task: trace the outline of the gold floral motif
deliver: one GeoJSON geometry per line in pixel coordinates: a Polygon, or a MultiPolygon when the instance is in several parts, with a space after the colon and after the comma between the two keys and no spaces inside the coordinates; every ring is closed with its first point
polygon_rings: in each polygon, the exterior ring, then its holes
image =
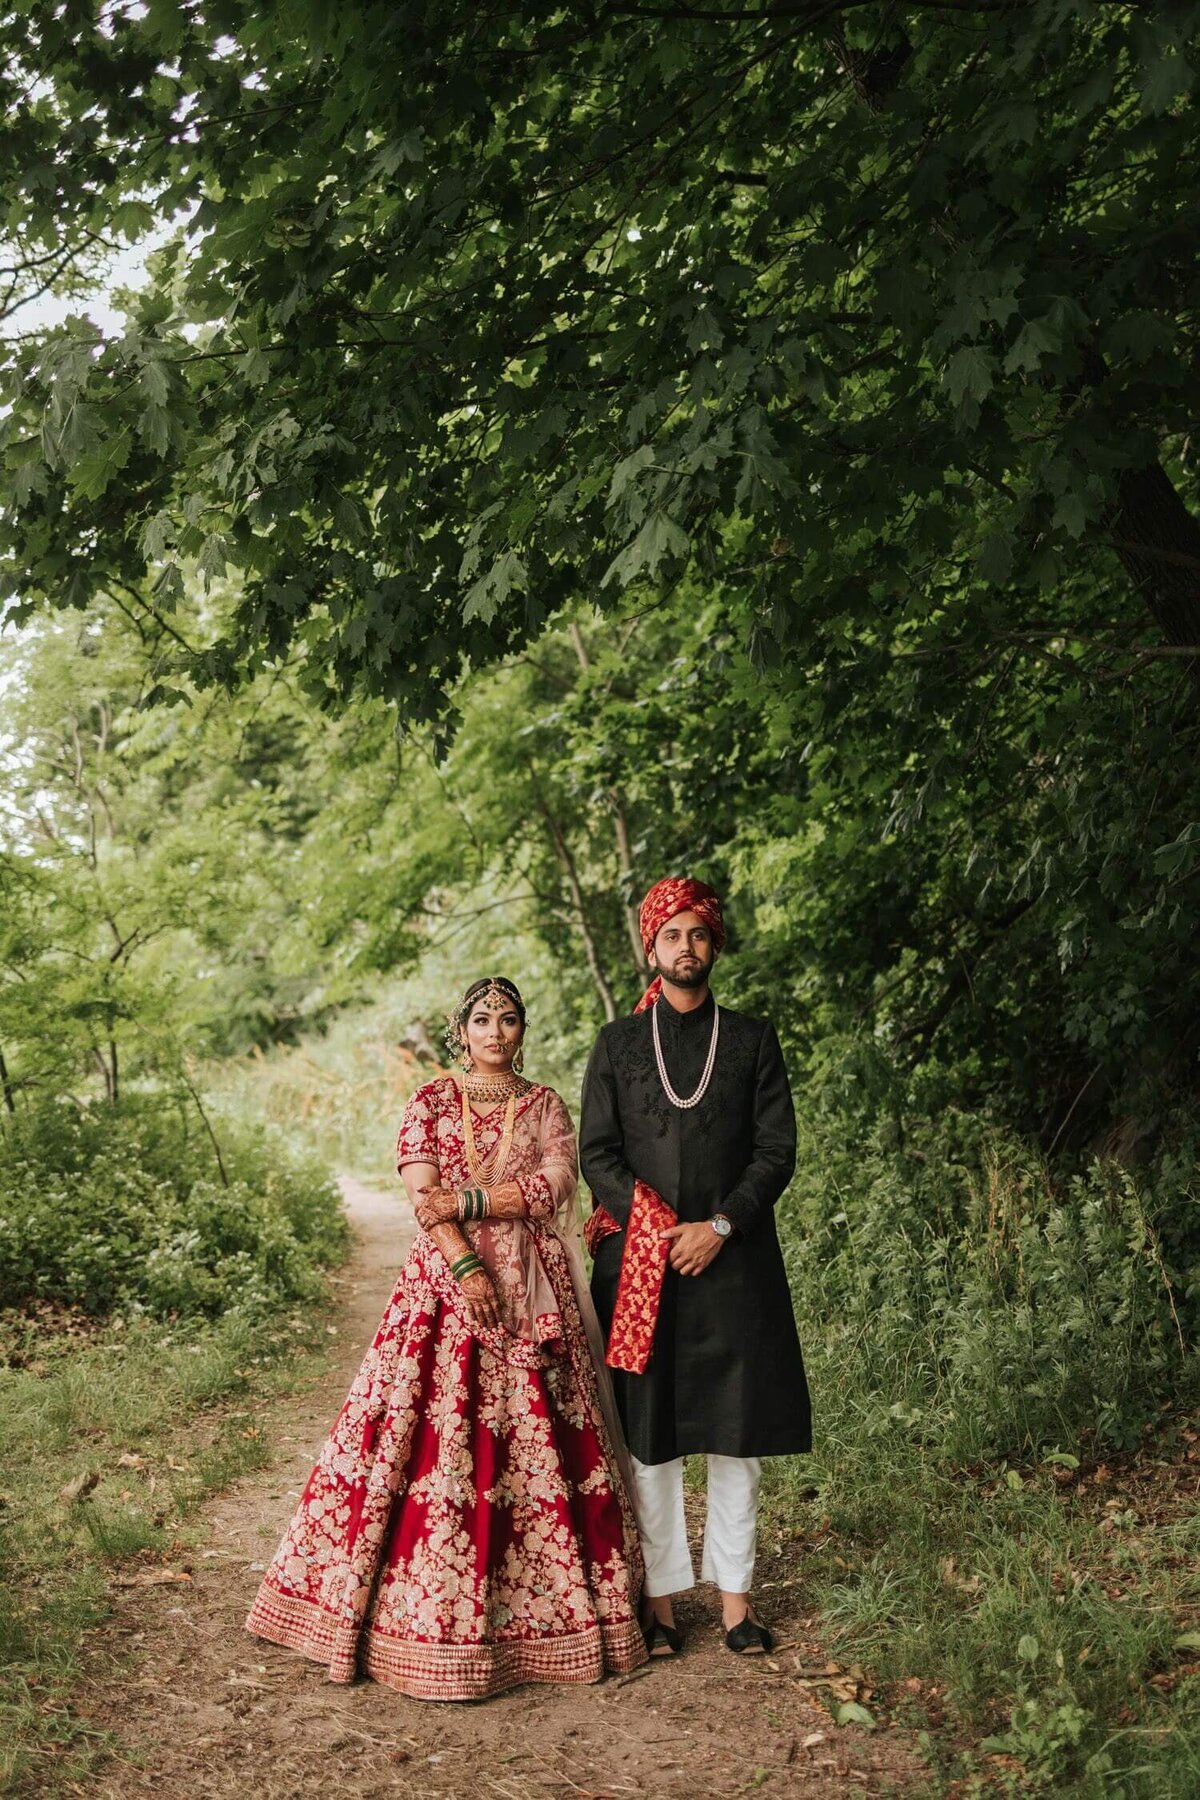
{"type": "MultiPolygon", "coordinates": [[[[529,1229],[558,1306],[553,1337],[536,1344],[473,1326],[441,1254],[424,1234],[418,1234],[383,1318],[250,1612],[249,1630],[323,1662],[332,1680],[348,1681],[360,1670],[415,1697],[478,1699],[525,1681],[584,1682],[637,1666],[646,1655],[634,1608],[642,1577],[640,1546],[600,1407],[595,1375],[563,1246],[549,1223],[575,1178],[574,1134],[565,1108],[553,1091],[539,1087],[517,1106],[509,1172],[530,1200],[529,1229]],[[488,1510],[488,1530],[478,1531],[480,1509],[488,1510]]],[[[458,1086],[449,1078],[418,1090],[400,1133],[399,1159],[435,1162],[446,1185],[464,1185],[466,1170],[458,1086]]]]}

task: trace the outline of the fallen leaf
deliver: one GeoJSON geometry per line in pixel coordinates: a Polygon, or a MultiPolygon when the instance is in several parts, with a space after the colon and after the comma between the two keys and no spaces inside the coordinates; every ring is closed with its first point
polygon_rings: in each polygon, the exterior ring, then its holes
{"type": "Polygon", "coordinates": [[[121,1453],[117,1462],[117,1466],[122,1468],[141,1469],[144,1465],[144,1458],[139,1454],[126,1451],[121,1453]]]}
{"type": "Polygon", "coordinates": [[[871,1730],[875,1729],[875,1721],[867,1709],[855,1701],[845,1701],[838,1705],[834,1716],[836,1725],[843,1726],[853,1723],[871,1730]]]}
{"type": "Polygon", "coordinates": [[[59,1498],[67,1504],[73,1504],[89,1494],[98,1484],[100,1477],[98,1471],[88,1470],[63,1486],[59,1492],[59,1498]]]}
{"type": "Polygon", "coordinates": [[[817,1730],[807,1734],[802,1741],[802,1748],[807,1749],[814,1747],[826,1741],[826,1734],[822,1731],[817,1730]]]}

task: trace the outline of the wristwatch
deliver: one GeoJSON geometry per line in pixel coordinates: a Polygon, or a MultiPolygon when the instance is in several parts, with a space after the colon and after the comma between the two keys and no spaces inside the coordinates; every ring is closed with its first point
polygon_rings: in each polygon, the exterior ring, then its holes
{"type": "Polygon", "coordinates": [[[710,1218],[709,1222],[713,1230],[722,1241],[729,1238],[733,1231],[733,1224],[725,1215],[717,1213],[710,1218]]]}

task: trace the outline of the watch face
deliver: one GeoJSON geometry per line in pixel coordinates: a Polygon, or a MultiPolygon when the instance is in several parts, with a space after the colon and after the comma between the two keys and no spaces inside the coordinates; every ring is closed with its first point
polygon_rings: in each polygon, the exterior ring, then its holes
{"type": "Polygon", "coordinates": [[[731,1222],[727,1218],[718,1217],[711,1220],[712,1227],[719,1237],[726,1238],[731,1234],[732,1228],[731,1222]]]}

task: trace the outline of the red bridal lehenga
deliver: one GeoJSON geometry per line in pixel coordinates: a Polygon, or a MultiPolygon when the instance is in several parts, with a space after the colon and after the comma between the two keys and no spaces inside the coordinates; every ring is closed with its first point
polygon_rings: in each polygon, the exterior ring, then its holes
{"type": "MultiPolygon", "coordinates": [[[[586,1282],[574,1222],[576,1139],[566,1107],[553,1089],[533,1084],[517,1103],[505,1181],[519,1181],[529,1217],[463,1225],[496,1285],[503,1325],[485,1330],[473,1326],[444,1257],[423,1231],[416,1237],[385,1314],[247,1618],[250,1632],[321,1661],[334,1681],[349,1681],[360,1671],[415,1698],[477,1700],[524,1682],[584,1683],[638,1666],[647,1656],[636,1613],[643,1572],[637,1530],[621,1468],[623,1454],[586,1282]]],[[[459,1084],[448,1076],[422,1086],[407,1104],[396,1161],[435,1163],[444,1186],[470,1186],[459,1084]]],[[[498,1142],[504,1106],[473,1122],[478,1155],[498,1142]]]]}

